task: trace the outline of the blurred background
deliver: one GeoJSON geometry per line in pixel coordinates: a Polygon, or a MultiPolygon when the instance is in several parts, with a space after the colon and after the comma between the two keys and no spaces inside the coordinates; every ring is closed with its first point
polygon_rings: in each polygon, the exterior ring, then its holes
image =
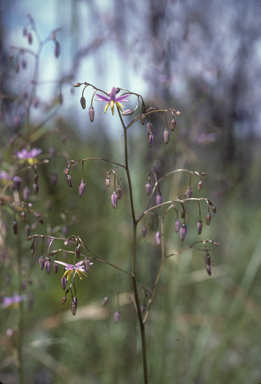
{"type": "MultiPolygon", "coordinates": [[[[112,188],[105,188],[106,173],[111,169],[106,162],[86,162],[84,173],[86,192],[81,199],[78,194],[81,172],[80,166],[72,167],[73,188],[68,187],[63,172],[71,158],[102,157],[123,163],[123,134],[119,119],[108,112],[103,114],[104,104],[95,102],[95,121],[91,123],[87,114],[93,92],[86,91],[87,108],[83,111],[80,104],[81,89],[71,86],[77,82],[88,82],[108,92],[115,85],[142,94],[147,105],[179,110],[181,115],[167,145],[163,142],[164,118],[156,115],[151,119],[154,138],[153,148],[148,147],[146,127],[138,123],[129,130],[129,154],[137,216],[143,211],[148,201],[144,188],[150,168],[155,168],[159,177],[179,167],[207,173],[201,193],[197,191],[197,179],[192,179],[193,197],[207,197],[218,207],[209,227],[203,224],[202,234],[197,236],[198,207],[190,202],[186,207],[188,233],[183,245],[174,229],[174,215],[165,220],[165,234],[167,253],[171,253],[198,240],[208,238],[221,243],[210,251],[214,264],[211,278],[207,275],[204,261],[199,253],[190,249],[167,260],[161,276],[153,307],[147,325],[147,336],[150,383],[236,384],[261,383],[260,356],[261,352],[260,227],[260,149],[261,5],[260,1],[154,0],[101,0],[29,1],[4,0],[0,4],[0,40],[1,110],[0,133],[1,170],[12,171],[13,154],[24,139],[30,146],[43,149],[40,159],[48,158],[50,163],[39,168],[39,194],[29,196],[35,208],[42,213],[44,224],[35,223],[35,218],[27,217],[31,232],[59,236],[80,235],[87,246],[122,268],[130,269],[132,225],[125,174],[119,174],[124,195],[116,210],[112,209],[110,199],[112,188]],[[25,115],[26,92],[32,90],[36,64],[35,56],[27,50],[39,54],[39,64],[29,126],[25,115]],[[31,29],[27,13],[33,17],[38,35],[31,29]],[[45,45],[41,43],[58,28],[62,28],[45,45]],[[24,28],[32,31],[32,42],[23,33],[24,28]],[[55,173],[58,182],[50,182],[55,173]],[[61,50],[57,56],[57,41],[61,50]]],[[[14,236],[12,229],[12,212],[3,206],[1,210],[0,275],[1,298],[22,290],[17,279],[20,267],[24,293],[28,298],[23,303],[23,341],[22,352],[25,382],[34,384],[67,382],[82,383],[142,383],[141,349],[138,324],[129,296],[122,293],[119,297],[121,317],[119,323],[114,324],[114,313],[117,309],[116,295],[111,290],[131,293],[131,282],[126,276],[103,264],[94,263],[88,277],[77,281],[78,312],[72,317],[69,304],[62,306],[63,291],[60,282],[62,271],[48,275],[39,269],[40,242],[36,243],[36,253],[32,257],[23,222],[18,220],[19,236],[14,236]],[[100,307],[104,296],[110,297],[107,307],[100,307]],[[17,264],[17,251],[22,258],[22,266],[17,264]]],[[[5,384],[18,383],[13,346],[20,319],[17,308],[0,308],[0,380],[5,384]]],[[[150,218],[146,220],[147,236],[143,238],[139,227],[138,250],[138,279],[141,285],[152,289],[160,263],[159,248],[155,243],[156,221],[150,218]]],[[[189,181],[186,176],[176,176],[164,181],[161,190],[164,200],[173,199],[186,191],[189,181]]],[[[134,97],[126,108],[135,108],[134,97]]],[[[203,219],[208,209],[202,204],[203,219]]]]}

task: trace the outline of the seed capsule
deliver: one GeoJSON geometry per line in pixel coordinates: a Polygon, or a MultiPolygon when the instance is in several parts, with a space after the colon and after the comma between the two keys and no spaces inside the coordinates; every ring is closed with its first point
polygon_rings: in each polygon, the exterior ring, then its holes
{"type": "Polygon", "coordinates": [[[141,124],[144,125],[145,124],[145,120],[147,118],[143,115],[142,114],[141,120],[141,124]]]}
{"type": "Polygon", "coordinates": [[[80,258],[81,253],[80,246],[77,246],[75,250],[75,253],[77,258],[80,258]]]}
{"type": "Polygon", "coordinates": [[[215,206],[212,206],[212,210],[215,214],[217,211],[217,210],[215,206]]]}
{"type": "Polygon", "coordinates": [[[64,305],[66,302],[66,297],[65,295],[62,299],[62,304],[64,305]]]}
{"type": "Polygon", "coordinates": [[[77,310],[76,306],[77,307],[75,302],[73,301],[71,305],[71,309],[72,315],[75,315],[76,313],[76,308],[77,310]]]}

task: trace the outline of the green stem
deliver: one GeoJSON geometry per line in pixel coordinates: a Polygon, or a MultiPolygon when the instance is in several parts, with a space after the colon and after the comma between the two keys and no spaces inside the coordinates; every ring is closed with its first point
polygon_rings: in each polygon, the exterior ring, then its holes
{"type": "MultiPolygon", "coordinates": [[[[19,383],[22,384],[24,383],[23,365],[22,356],[23,333],[23,319],[24,315],[23,310],[23,302],[22,300],[19,304],[19,312],[18,331],[18,335],[16,343],[16,350],[17,372],[18,370],[19,383]]],[[[18,232],[17,243],[17,254],[18,274],[19,294],[21,297],[22,293],[22,270],[21,245],[19,233],[18,232]]]]}

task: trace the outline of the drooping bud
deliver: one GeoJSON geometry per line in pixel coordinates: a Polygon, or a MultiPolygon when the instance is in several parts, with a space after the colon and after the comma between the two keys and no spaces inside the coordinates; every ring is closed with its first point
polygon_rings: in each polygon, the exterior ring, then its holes
{"type": "Polygon", "coordinates": [[[31,254],[34,255],[35,251],[35,247],[33,243],[30,249],[31,250],[31,254]]]}
{"type": "Polygon", "coordinates": [[[60,46],[59,42],[57,40],[55,43],[55,50],[54,48],[55,57],[58,58],[60,54],[61,49],[60,46]]]}
{"type": "Polygon", "coordinates": [[[217,210],[215,206],[212,206],[212,210],[215,214],[217,211],[217,210]]]}
{"type": "Polygon", "coordinates": [[[67,167],[64,172],[65,177],[66,176],[69,175],[69,171],[70,171],[68,167],[67,167]]]}
{"type": "Polygon", "coordinates": [[[21,217],[22,221],[25,221],[26,216],[24,211],[21,212],[21,217]]]}
{"type": "Polygon", "coordinates": [[[150,195],[151,191],[151,187],[150,183],[147,182],[145,185],[145,188],[147,195],[150,195]]]}
{"type": "Polygon", "coordinates": [[[178,232],[180,228],[180,221],[177,219],[175,222],[175,232],[178,232]]]}
{"type": "Polygon", "coordinates": [[[180,239],[183,241],[185,239],[187,232],[187,228],[185,224],[182,224],[181,228],[180,229],[180,239]]]}
{"type": "Polygon", "coordinates": [[[144,125],[145,123],[146,116],[144,115],[142,115],[141,120],[141,124],[144,125]]]}
{"type": "Polygon", "coordinates": [[[65,276],[61,278],[61,283],[63,291],[64,290],[66,289],[67,281],[67,277],[65,276]]]}
{"type": "Polygon", "coordinates": [[[39,185],[35,183],[34,182],[33,187],[35,194],[37,194],[39,190],[39,185]]]}
{"type": "Polygon", "coordinates": [[[29,198],[30,192],[28,185],[27,187],[26,185],[23,191],[23,199],[26,200],[29,198]]]}
{"type": "Polygon", "coordinates": [[[111,196],[111,200],[112,206],[115,210],[116,209],[118,200],[118,197],[116,191],[113,191],[112,195],[111,196]]]}
{"type": "Polygon", "coordinates": [[[119,184],[118,187],[117,186],[116,191],[118,199],[121,199],[122,195],[122,188],[119,184]]]}
{"type": "Polygon", "coordinates": [[[84,110],[86,107],[86,99],[82,96],[80,100],[81,105],[84,110]]]}
{"type": "Polygon", "coordinates": [[[77,83],[72,86],[76,87],[80,87],[81,85],[81,83],[77,83]]]}
{"type": "Polygon", "coordinates": [[[87,256],[85,259],[84,257],[84,262],[85,268],[88,274],[88,271],[89,273],[91,263],[89,258],[87,256]]]}
{"type": "Polygon", "coordinates": [[[150,133],[151,131],[152,124],[149,122],[147,124],[147,132],[150,133]]]}
{"type": "Polygon", "coordinates": [[[86,184],[85,184],[84,180],[81,180],[79,187],[79,193],[80,197],[82,197],[84,193],[86,188],[86,184]]]}
{"type": "Polygon", "coordinates": [[[62,299],[62,304],[64,305],[66,302],[66,297],[65,295],[62,299]]]}
{"type": "Polygon", "coordinates": [[[80,258],[81,253],[80,246],[77,246],[75,250],[75,253],[77,258],[80,258]]]}
{"type": "Polygon", "coordinates": [[[106,296],[105,296],[102,301],[102,305],[101,303],[102,306],[106,306],[109,300],[110,299],[106,296]]]}
{"type": "Polygon", "coordinates": [[[202,188],[203,184],[202,180],[199,180],[198,185],[198,190],[199,192],[202,188]]]}
{"type": "Polygon", "coordinates": [[[171,121],[171,131],[174,131],[175,130],[176,122],[173,118],[171,121]]]}
{"type": "Polygon", "coordinates": [[[13,231],[16,236],[18,232],[18,226],[16,221],[14,221],[13,224],[13,231]]]}
{"type": "Polygon", "coordinates": [[[59,267],[57,263],[53,263],[53,269],[56,274],[58,273],[58,271],[59,267]]]}
{"type": "Polygon", "coordinates": [[[71,186],[72,188],[72,178],[70,174],[69,173],[66,177],[67,182],[70,188],[71,186]]]}
{"type": "Polygon", "coordinates": [[[156,205],[158,205],[162,204],[163,198],[162,200],[162,196],[160,192],[158,192],[158,194],[156,196],[156,205]]]}
{"type": "Polygon", "coordinates": [[[210,265],[206,264],[206,270],[209,276],[211,276],[212,272],[211,267],[210,265]]]}
{"type": "Polygon", "coordinates": [[[120,318],[120,312],[118,311],[116,311],[114,315],[114,319],[115,323],[119,323],[118,322],[120,318]]]}
{"type": "Polygon", "coordinates": [[[147,229],[145,225],[143,225],[142,228],[142,233],[143,237],[145,237],[147,232],[147,229]]]}
{"type": "Polygon", "coordinates": [[[72,315],[75,315],[76,313],[77,305],[74,299],[73,300],[71,304],[71,309],[72,315]]]}
{"type": "Polygon", "coordinates": [[[110,185],[110,180],[109,175],[106,179],[106,187],[109,187],[110,185]]]}
{"type": "Polygon", "coordinates": [[[156,242],[159,246],[161,242],[161,235],[160,231],[157,231],[155,235],[156,242]]]}
{"type": "Polygon", "coordinates": [[[186,194],[187,198],[191,198],[192,196],[192,188],[189,186],[187,189],[186,194]]]}
{"type": "Polygon", "coordinates": [[[133,110],[129,109],[127,109],[121,114],[124,116],[133,114],[133,110]]]}
{"type": "Polygon", "coordinates": [[[163,135],[164,141],[167,145],[168,144],[170,135],[169,129],[168,131],[167,127],[164,131],[163,135]]]}
{"type": "Polygon", "coordinates": [[[202,225],[202,220],[198,220],[197,223],[197,233],[200,235],[202,231],[202,229],[203,223],[202,225]]]}
{"type": "Polygon", "coordinates": [[[205,257],[206,263],[207,265],[211,266],[212,264],[212,260],[209,254],[207,253],[205,257]]]}
{"type": "Polygon", "coordinates": [[[51,268],[51,262],[50,258],[46,258],[45,261],[45,267],[47,274],[50,274],[51,268]]]}
{"type": "Polygon", "coordinates": [[[153,144],[153,137],[154,139],[152,132],[149,132],[148,137],[148,141],[150,149],[151,148],[153,144]]]}
{"type": "Polygon", "coordinates": [[[92,123],[94,120],[95,112],[93,107],[90,107],[89,110],[89,118],[92,123]]]}
{"type": "Polygon", "coordinates": [[[209,212],[208,212],[206,216],[206,224],[209,225],[210,225],[211,220],[211,216],[209,212]]]}
{"type": "Polygon", "coordinates": [[[42,255],[41,257],[40,255],[39,261],[40,269],[43,270],[45,265],[45,260],[42,255]]]}

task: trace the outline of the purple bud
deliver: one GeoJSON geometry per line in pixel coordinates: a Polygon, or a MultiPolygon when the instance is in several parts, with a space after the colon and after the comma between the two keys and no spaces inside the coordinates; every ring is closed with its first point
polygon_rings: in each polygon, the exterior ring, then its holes
{"type": "Polygon", "coordinates": [[[30,192],[28,185],[27,187],[26,185],[23,191],[23,199],[26,200],[29,198],[30,192]]]}
{"type": "Polygon", "coordinates": [[[116,324],[119,320],[120,318],[120,312],[118,311],[116,311],[114,315],[114,320],[116,324]]]}
{"type": "Polygon", "coordinates": [[[82,96],[80,100],[81,105],[84,110],[86,107],[86,99],[82,96]]]}
{"type": "Polygon", "coordinates": [[[151,131],[152,124],[149,122],[147,124],[147,130],[149,134],[151,131]]]}
{"type": "Polygon", "coordinates": [[[75,250],[75,253],[77,258],[80,258],[81,253],[80,246],[77,246],[75,250]]]}
{"type": "MultiPolygon", "coordinates": [[[[66,289],[67,281],[67,277],[65,276],[61,278],[61,284],[64,291],[66,289]]],[[[55,262],[54,264],[56,264],[55,262]]]]}
{"type": "Polygon", "coordinates": [[[56,186],[57,182],[57,173],[55,172],[53,172],[51,176],[51,184],[53,187],[56,186]]]}
{"type": "Polygon", "coordinates": [[[54,48],[55,57],[58,58],[60,54],[61,48],[60,50],[60,45],[58,41],[56,41],[55,44],[55,50],[54,48]]]}
{"type": "Polygon", "coordinates": [[[217,210],[215,206],[212,206],[212,210],[215,214],[217,211],[217,210]]]}
{"type": "Polygon", "coordinates": [[[35,251],[35,247],[33,243],[30,249],[31,250],[31,254],[34,255],[35,251]]]}
{"type": "Polygon", "coordinates": [[[105,296],[102,301],[102,306],[106,306],[109,300],[110,299],[106,296],[105,296]]]}
{"type": "Polygon", "coordinates": [[[211,270],[211,266],[207,264],[206,265],[206,270],[209,276],[211,276],[212,272],[211,270]]]}
{"type": "Polygon", "coordinates": [[[145,225],[143,225],[142,228],[142,234],[144,238],[146,235],[147,229],[145,225]]]}
{"type": "Polygon", "coordinates": [[[197,233],[200,235],[202,231],[202,220],[198,220],[197,223],[197,233]]]}
{"type": "Polygon", "coordinates": [[[34,182],[33,187],[35,194],[37,194],[39,190],[39,185],[35,183],[34,182]]]}
{"type": "Polygon", "coordinates": [[[164,139],[164,141],[167,145],[168,144],[170,135],[169,129],[168,131],[167,127],[164,131],[163,135],[164,139]]]}
{"type": "Polygon", "coordinates": [[[148,182],[145,184],[145,188],[147,195],[150,195],[151,191],[151,186],[148,182]]]}
{"type": "Polygon", "coordinates": [[[175,232],[178,232],[180,228],[180,221],[177,219],[175,222],[175,232]]]}
{"type": "Polygon", "coordinates": [[[149,147],[151,148],[153,144],[153,135],[151,131],[148,135],[148,139],[149,147]]]}
{"type": "Polygon", "coordinates": [[[206,254],[205,258],[206,260],[206,264],[210,266],[211,266],[212,262],[212,260],[209,254],[206,254]]]}
{"type": "Polygon", "coordinates": [[[47,274],[50,274],[51,266],[51,262],[50,258],[46,258],[45,263],[45,267],[47,274]]]}
{"type": "Polygon", "coordinates": [[[86,184],[85,184],[84,180],[81,180],[79,187],[79,193],[80,197],[82,197],[84,193],[86,188],[86,184]]]}
{"type": "Polygon", "coordinates": [[[186,193],[187,198],[191,198],[192,196],[192,188],[190,187],[188,187],[186,193]]]}
{"type": "Polygon", "coordinates": [[[155,235],[156,241],[156,242],[159,246],[161,242],[161,236],[160,231],[157,231],[155,235]]]}
{"type": "Polygon", "coordinates": [[[209,212],[208,212],[206,216],[206,224],[209,225],[210,225],[211,220],[211,216],[209,212]]]}
{"type": "Polygon", "coordinates": [[[146,116],[142,115],[141,118],[141,124],[144,125],[145,123],[146,116]]]}
{"type": "Polygon", "coordinates": [[[127,109],[121,114],[124,116],[133,114],[133,110],[129,109],[127,109]]]}
{"type": "Polygon", "coordinates": [[[118,199],[121,199],[122,195],[122,188],[119,184],[118,187],[117,186],[116,191],[118,199]]]}
{"type": "Polygon", "coordinates": [[[72,188],[72,179],[71,175],[68,174],[66,177],[67,182],[70,188],[71,186],[72,188]]]}
{"type": "Polygon", "coordinates": [[[16,236],[18,232],[18,226],[16,221],[14,221],[13,224],[13,231],[16,236]]]}
{"type": "Polygon", "coordinates": [[[162,200],[163,202],[162,197],[162,196],[160,192],[156,195],[156,205],[158,205],[162,204],[162,200]]]}
{"type": "Polygon", "coordinates": [[[187,228],[185,224],[183,224],[180,229],[180,239],[183,241],[185,239],[187,232],[187,228]]]}
{"type": "Polygon", "coordinates": [[[198,185],[198,190],[199,192],[202,188],[203,184],[202,180],[199,180],[198,185]]]}
{"type": "Polygon", "coordinates": [[[87,256],[84,260],[85,270],[86,268],[87,274],[89,272],[91,263],[90,264],[90,260],[87,256]]]}
{"type": "Polygon", "coordinates": [[[92,123],[94,120],[95,112],[93,107],[90,107],[89,110],[89,118],[92,123]]]}
{"type": "Polygon", "coordinates": [[[40,269],[43,270],[45,265],[45,260],[42,255],[39,259],[39,261],[40,269]]]}
{"type": "Polygon", "coordinates": [[[111,200],[112,206],[115,210],[117,206],[118,199],[116,191],[113,191],[112,195],[111,196],[111,200]]]}
{"type": "Polygon", "coordinates": [[[73,316],[74,314],[75,316],[76,312],[77,307],[76,309],[77,306],[75,302],[73,301],[71,305],[71,310],[73,316]]]}
{"type": "Polygon", "coordinates": [[[57,263],[53,263],[53,269],[56,274],[58,273],[58,269],[59,267],[57,263]]]}
{"type": "Polygon", "coordinates": [[[106,179],[106,187],[109,187],[110,185],[110,180],[109,175],[106,179]]]}
{"type": "Polygon", "coordinates": [[[175,130],[176,122],[173,118],[171,121],[171,131],[174,131],[175,130]]]}

